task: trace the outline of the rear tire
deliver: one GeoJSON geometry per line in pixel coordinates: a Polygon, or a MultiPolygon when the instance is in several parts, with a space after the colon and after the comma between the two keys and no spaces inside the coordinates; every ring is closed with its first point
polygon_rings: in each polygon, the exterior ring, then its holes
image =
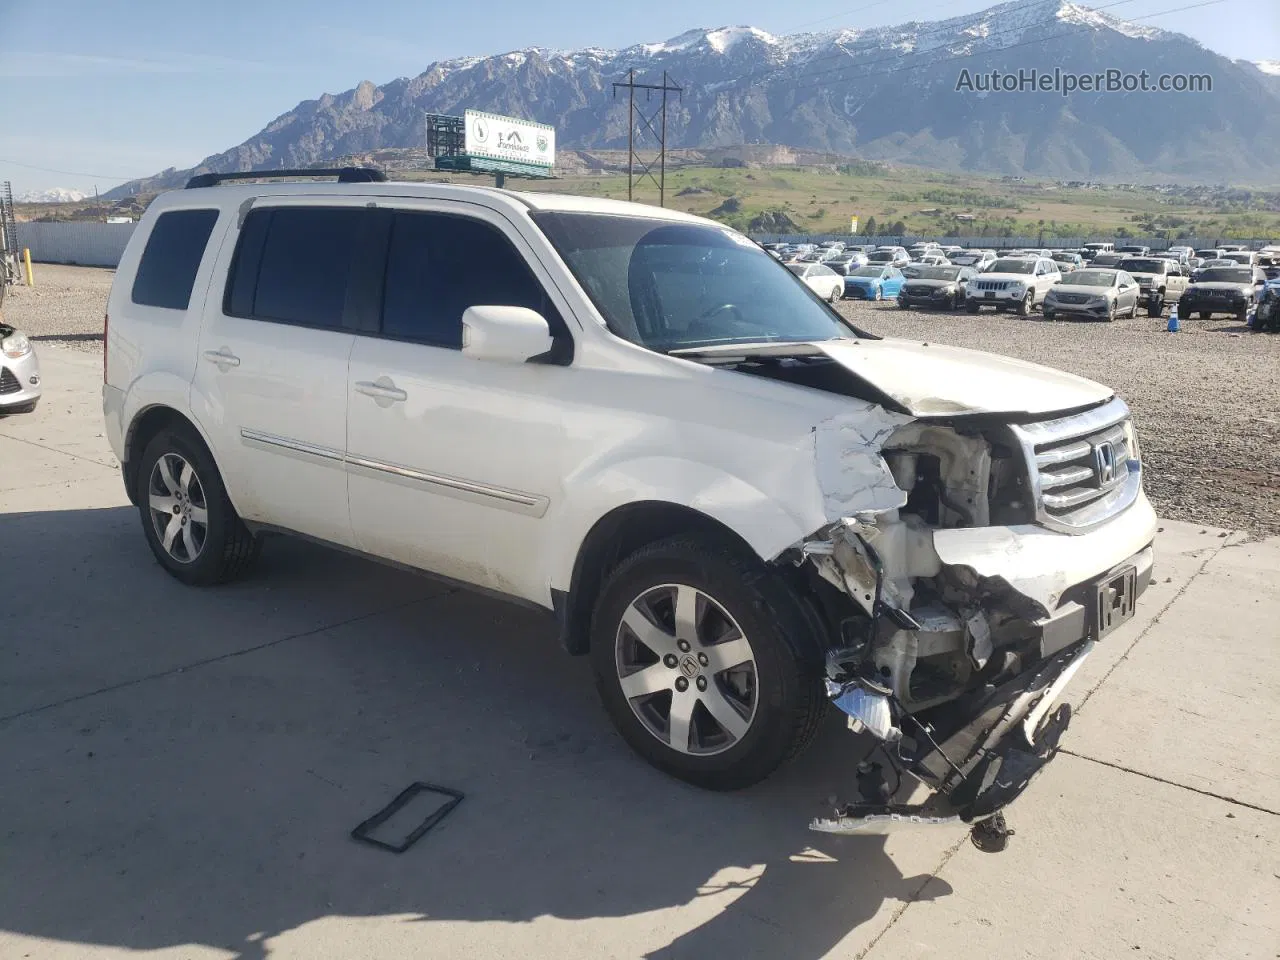
{"type": "Polygon", "coordinates": [[[1158,317],[1162,316],[1164,307],[1164,299],[1154,298],[1148,301],[1147,308],[1147,317],[1158,317]]]}
{"type": "Polygon", "coordinates": [[[171,575],[187,585],[206,586],[230,581],[245,574],[260,555],[261,541],[249,531],[232,506],[213,458],[201,439],[189,428],[178,427],[161,431],[146,446],[138,466],[136,496],[145,536],[158,562],[171,575]]]}
{"type": "Polygon", "coordinates": [[[1212,315],[1210,311],[1199,311],[1198,315],[1200,320],[1209,320],[1212,315]]]}
{"type": "Polygon", "coordinates": [[[596,602],[591,625],[590,655],[601,700],[613,723],[630,746],[652,765],[681,780],[712,790],[736,790],[761,781],[811,741],[827,704],[822,685],[822,647],[801,602],[783,580],[755,557],[722,537],[686,534],[647,545],[628,558],[610,575],[596,602]],[[676,629],[676,611],[688,603],[684,629],[676,629]]]}

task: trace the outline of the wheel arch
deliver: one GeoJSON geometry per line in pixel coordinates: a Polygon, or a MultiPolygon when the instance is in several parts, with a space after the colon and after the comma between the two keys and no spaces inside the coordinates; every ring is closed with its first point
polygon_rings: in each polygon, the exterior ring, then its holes
{"type": "Polygon", "coordinates": [[[552,599],[560,625],[561,643],[571,655],[583,655],[589,651],[590,620],[595,600],[608,575],[622,560],[642,547],[678,534],[696,532],[720,536],[754,557],[757,553],[742,536],[720,520],[691,507],[667,501],[643,500],[616,507],[597,520],[581,543],[574,562],[568,591],[552,590],[552,599]]]}
{"type": "Polygon", "coordinates": [[[186,428],[199,439],[212,457],[212,447],[200,427],[190,418],[171,406],[161,403],[156,403],[138,410],[130,421],[125,434],[124,444],[125,458],[122,467],[127,493],[131,503],[137,506],[136,495],[137,472],[143,451],[155,436],[165,429],[176,427],[186,428]]]}

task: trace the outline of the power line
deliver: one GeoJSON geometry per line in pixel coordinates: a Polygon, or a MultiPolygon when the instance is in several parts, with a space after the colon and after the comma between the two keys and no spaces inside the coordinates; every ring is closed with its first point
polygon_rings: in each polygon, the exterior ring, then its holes
{"type": "Polygon", "coordinates": [[[142,178],[122,175],[80,172],[63,170],[35,165],[3,158],[0,158],[0,164],[7,164],[28,169],[69,176],[107,180],[123,180],[140,179],[142,178]]]}

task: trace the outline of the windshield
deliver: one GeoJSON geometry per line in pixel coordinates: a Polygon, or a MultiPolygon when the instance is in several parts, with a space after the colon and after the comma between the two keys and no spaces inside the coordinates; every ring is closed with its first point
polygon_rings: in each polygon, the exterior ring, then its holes
{"type": "Polygon", "coordinates": [[[757,342],[800,342],[854,337],[856,332],[749,240],[727,229],[655,219],[582,213],[536,212],[531,215],[589,295],[614,335],[657,351],[721,344],[757,342]]]}
{"type": "Polygon", "coordinates": [[[1113,287],[1116,282],[1116,273],[1112,271],[1085,269],[1073,271],[1068,280],[1064,280],[1064,284],[1074,286],[1078,285],[1104,287],[1113,287]]]}
{"type": "Polygon", "coordinates": [[[1088,251],[1103,251],[1107,246],[1107,244],[1101,243],[1090,243],[1085,245],[1084,249],[1088,251]]]}
{"type": "Polygon", "coordinates": [[[912,274],[914,279],[949,281],[953,281],[958,278],[960,271],[958,267],[952,266],[917,266],[912,274]]]}
{"type": "Polygon", "coordinates": [[[1162,274],[1166,271],[1167,261],[1158,259],[1128,258],[1117,264],[1118,268],[1133,273],[1158,273],[1162,274]]]}
{"type": "Polygon", "coordinates": [[[891,262],[896,258],[894,253],[883,251],[877,251],[868,256],[868,262],[879,263],[886,263],[891,262]]]}
{"type": "Polygon", "coordinates": [[[1251,269],[1219,267],[1214,267],[1201,272],[1198,278],[1198,282],[1217,282],[1250,284],[1254,281],[1251,269]]]}
{"type": "Polygon", "coordinates": [[[1035,267],[1035,261],[1027,259],[998,259],[993,264],[990,271],[992,273],[1026,274],[1032,274],[1035,267]]]}
{"type": "Polygon", "coordinates": [[[1063,253],[1052,254],[1052,259],[1059,262],[1074,262],[1077,257],[1075,254],[1063,253]]]}
{"type": "Polygon", "coordinates": [[[951,257],[953,264],[970,265],[977,262],[981,257],[971,254],[956,254],[951,257]]]}
{"type": "Polygon", "coordinates": [[[867,266],[859,268],[850,274],[851,277],[864,277],[877,278],[882,276],[884,268],[867,266]]]}
{"type": "Polygon", "coordinates": [[[802,276],[808,268],[809,264],[801,262],[799,263],[786,264],[787,269],[798,276],[802,276]]]}

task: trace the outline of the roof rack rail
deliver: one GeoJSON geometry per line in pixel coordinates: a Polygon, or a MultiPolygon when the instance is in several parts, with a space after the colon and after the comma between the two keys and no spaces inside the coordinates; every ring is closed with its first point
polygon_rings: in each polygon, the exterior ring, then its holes
{"type": "Polygon", "coordinates": [[[336,177],[338,183],[357,183],[384,182],[388,179],[381,170],[373,167],[343,167],[335,168],[288,169],[199,174],[191,177],[185,185],[186,190],[214,186],[226,181],[266,179],[290,179],[324,177],[336,177]]]}

